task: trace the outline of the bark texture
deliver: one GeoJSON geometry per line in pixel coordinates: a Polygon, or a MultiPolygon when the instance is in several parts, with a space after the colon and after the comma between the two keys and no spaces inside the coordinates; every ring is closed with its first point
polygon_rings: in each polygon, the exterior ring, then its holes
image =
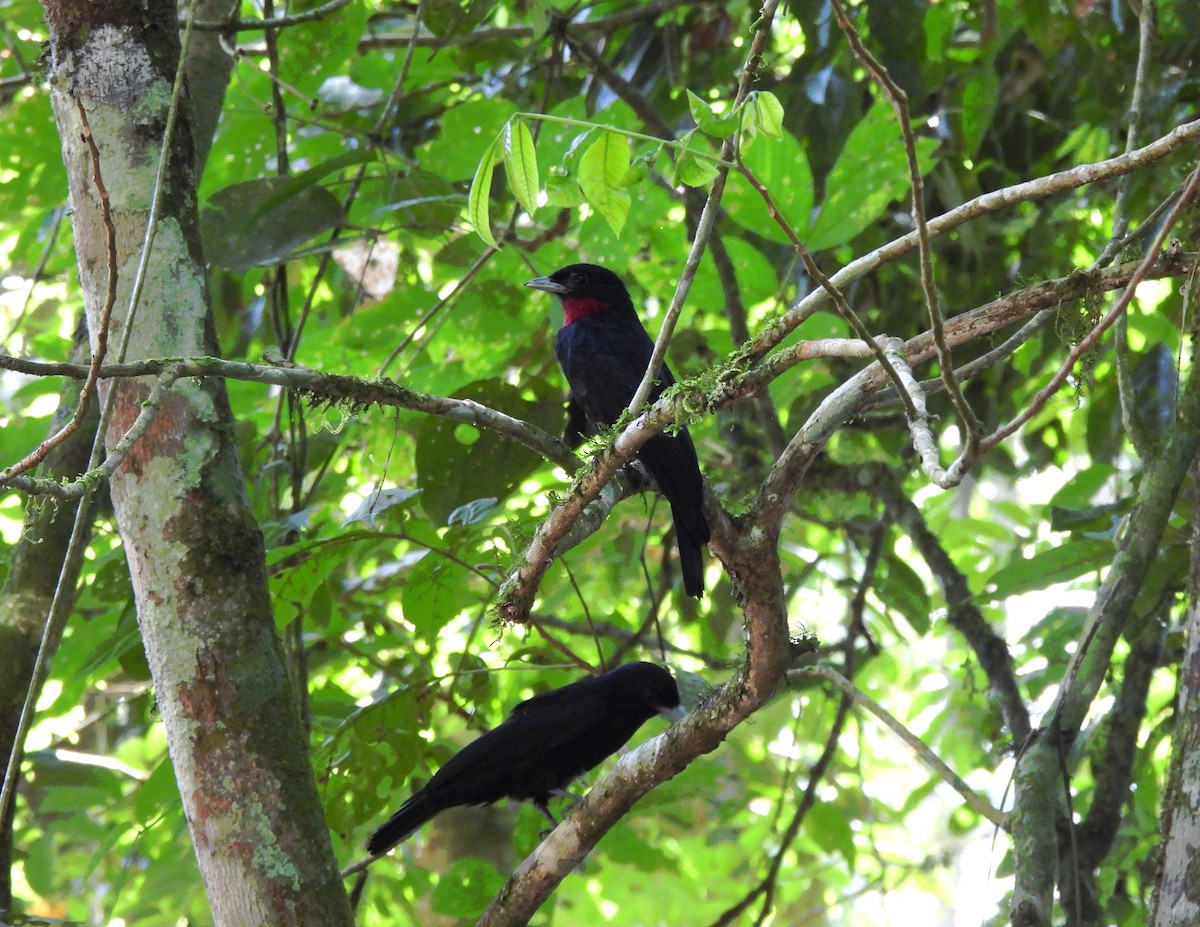
{"type": "MultiPolygon", "coordinates": [[[[111,480],[111,497],[130,568],[142,635],[195,849],[217,925],[351,924],[351,913],[337,872],[273,621],[260,532],[249,506],[233,439],[232,416],[221,380],[179,380],[166,396],[149,431],[133,448],[111,480]]],[[[111,262],[118,273],[117,295],[108,334],[111,353],[130,329],[126,359],[215,353],[198,230],[194,144],[187,99],[180,106],[165,176],[157,176],[179,53],[175,3],[164,0],[142,3],[47,0],[54,107],[70,184],[78,262],[93,347],[100,331],[111,262]],[[157,183],[162,185],[155,238],[134,318],[128,308],[157,183]],[[96,163],[85,140],[89,131],[99,151],[98,171],[109,198],[117,252],[110,255],[96,163]]],[[[105,444],[112,449],[137,416],[150,390],[150,378],[105,386],[116,391],[105,444]]]]}
{"type": "MultiPolygon", "coordinates": [[[[1179,927],[1200,923],[1200,521],[1193,525],[1188,591],[1190,602],[1187,616],[1185,653],[1179,669],[1178,696],[1171,768],[1164,803],[1166,811],[1162,825],[1162,850],[1151,923],[1155,927],[1179,927]]],[[[1200,467],[1192,465],[1193,482],[1200,476],[1200,467]]]]}

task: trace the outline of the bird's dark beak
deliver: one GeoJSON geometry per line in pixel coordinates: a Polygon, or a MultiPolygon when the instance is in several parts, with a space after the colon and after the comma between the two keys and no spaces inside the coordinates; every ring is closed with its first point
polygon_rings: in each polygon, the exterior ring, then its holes
{"type": "Polygon", "coordinates": [[[659,709],[658,714],[665,719],[672,723],[678,722],[687,716],[688,712],[681,704],[673,708],[663,708],[659,709]]]}
{"type": "Polygon", "coordinates": [[[532,279],[523,284],[527,287],[552,293],[561,296],[567,294],[567,288],[563,285],[553,280],[549,277],[544,276],[532,279]]]}

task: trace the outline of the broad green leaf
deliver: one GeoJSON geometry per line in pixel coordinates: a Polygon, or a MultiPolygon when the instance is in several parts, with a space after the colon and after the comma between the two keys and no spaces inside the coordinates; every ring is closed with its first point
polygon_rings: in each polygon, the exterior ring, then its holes
{"type": "Polygon", "coordinates": [[[246,222],[251,223],[288,199],[315,185],[319,181],[348,167],[373,161],[378,157],[373,149],[358,149],[349,151],[323,162],[307,170],[284,179],[272,193],[264,198],[246,222]]]}
{"type": "Polygon", "coordinates": [[[975,158],[991,125],[993,116],[998,103],[999,85],[999,77],[990,65],[986,65],[963,84],[959,114],[963,151],[969,157],[975,158]]]}
{"type": "MultiPolygon", "coordinates": [[[[287,41],[278,42],[280,75],[289,88],[297,88],[314,99],[321,84],[328,76],[344,74],[348,60],[355,52],[357,44],[367,30],[367,22],[371,11],[365,3],[351,3],[316,20],[295,24],[287,28],[287,41]]],[[[299,4],[292,12],[301,12],[305,4],[299,4]]]]}
{"type": "Polygon", "coordinates": [[[468,213],[469,219],[476,233],[485,243],[494,248],[498,247],[490,227],[490,191],[498,149],[498,140],[494,140],[485,152],[476,170],[468,196],[468,213]]]}
{"type": "Polygon", "coordinates": [[[459,181],[471,178],[485,153],[517,110],[514,104],[504,98],[476,96],[450,108],[441,119],[439,132],[428,144],[416,149],[421,167],[449,181],[459,181]]]}
{"type": "MultiPolygon", "coordinates": [[[[810,221],[813,201],[813,180],[805,148],[792,134],[784,130],[778,138],[759,136],[743,151],[743,160],[759,182],[767,188],[779,213],[802,239],[810,221]]],[[[722,203],[732,220],[743,227],[780,244],[790,244],[787,235],[769,214],[764,200],[744,176],[735,170],[731,172],[722,203]]]]}
{"type": "Polygon", "coordinates": [[[504,877],[490,864],[481,859],[460,859],[439,880],[431,899],[432,908],[437,913],[453,917],[474,920],[483,912],[492,898],[504,884],[504,877]]]}
{"type": "Polygon", "coordinates": [[[706,185],[716,178],[719,169],[708,159],[697,157],[693,151],[689,150],[679,154],[676,164],[675,173],[675,182],[686,186],[699,187],[706,185]]]}
{"type": "MultiPolygon", "coordinates": [[[[909,173],[900,130],[890,106],[886,101],[878,101],[851,132],[826,181],[826,198],[807,238],[809,249],[822,250],[849,241],[879,217],[890,203],[903,197],[909,188],[909,173]]],[[[925,173],[934,163],[931,156],[938,144],[932,139],[917,138],[917,153],[921,172],[925,173]]]]}
{"type": "Polygon", "coordinates": [[[546,187],[547,205],[552,207],[569,208],[580,205],[585,199],[576,177],[566,173],[561,174],[551,173],[548,178],[546,187]]]}
{"type": "Polygon", "coordinates": [[[458,219],[468,199],[459,186],[451,183],[443,177],[426,170],[416,169],[389,181],[387,202],[377,208],[374,214],[390,224],[399,223],[401,227],[415,232],[426,231],[437,232],[448,228],[458,219]]]}
{"type": "Polygon", "coordinates": [[[523,120],[515,119],[509,123],[505,133],[504,160],[509,184],[517,200],[526,211],[531,214],[536,211],[540,184],[534,139],[530,130],[523,120]]]}
{"type": "Polygon", "coordinates": [[[406,575],[401,600],[405,620],[413,625],[418,635],[426,641],[434,641],[443,627],[453,620],[464,610],[478,605],[478,596],[468,585],[473,574],[460,564],[436,551],[429,551],[406,575]]]}
{"type": "Polygon", "coordinates": [[[621,183],[630,165],[629,143],[625,137],[616,133],[605,131],[583,152],[579,166],[579,185],[588,202],[603,216],[615,234],[619,235],[627,217],[631,202],[630,194],[621,188],[621,183]]]}
{"type": "Polygon", "coordinates": [[[773,138],[782,138],[784,130],[782,122],[784,114],[782,105],[774,94],[768,91],[756,91],[750,98],[754,123],[757,129],[766,136],[773,138]]]}
{"type": "Polygon", "coordinates": [[[291,182],[287,178],[269,177],[227,187],[213,195],[201,216],[201,232],[207,260],[239,274],[257,266],[269,266],[286,260],[291,253],[318,235],[338,225],[342,219],[342,205],[336,197],[319,186],[304,186],[280,202],[276,195],[291,182]],[[273,206],[263,208],[268,201],[274,201],[273,206]]]}
{"type": "Polygon", "coordinates": [[[711,159],[706,141],[693,130],[687,133],[681,138],[684,148],[675,150],[674,165],[671,181],[672,185],[702,186],[710,182],[717,176],[718,169],[711,159]]]}
{"type": "Polygon", "coordinates": [[[876,586],[876,591],[884,603],[901,614],[916,633],[923,636],[930,632],[932,606],[924,583],[916,572],[898,557],[889,554],[885,559],[886,571],[882,571],[876,586]]]}
{"type": "Polygon", "coordinates": [[[1058,546],[1044,550],[1029,558],[1019,558],[994,573],[988,583],[988,597],[993,600],[1044,588],[1073,579],[1101,568],[1111,563],[1114,549],[1110,541],[1084,538],[1070,540],[1058,546]]]}
{"type": "Polygon", "coordinates": [[[930,62],[942,62],[951,44],[958,18],[961,14],[960,10],[949,4],[930,4],[927,8],[923,24],[925,35],[925,53],[930,62]]]}
{"type": "Polygon", "coordinates": [[[493,9],[494,3],[490,0],[425,0],[422,9],[421,23],[436,36],[444,37],[469,33],[481,23],[493,9]]]}
{"type": "MultiPolygon", "coordinates": [[[[415,428],[417,480],[422,490],[421,505],[435,525],[445,525],[462,506],[485,497],[507,498],[524,478],[544,463],[539,455],[514,441],[491,432],[435,416],[425,416],[415,428]]],[[[563,396],[546,381],[531,381],[524,391],[497,378],[474,382],[454,393],[454,398],[479,402],[555,433],[561,429],[563,396]]]]}
{"type": "Polygon", "coordinates": [[[698,128],[707,135],[725,138],[736,132],[738,127],[738,120],[735,114],[718,115],[709,104],[690,90],[687,90],[689,108],[698,128]]]}

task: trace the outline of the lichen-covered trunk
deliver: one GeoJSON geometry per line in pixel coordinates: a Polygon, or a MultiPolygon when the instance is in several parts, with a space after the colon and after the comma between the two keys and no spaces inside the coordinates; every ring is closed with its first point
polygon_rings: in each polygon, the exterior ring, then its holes
{"type": "MultiPolygon", "coordinates": [[[[111,495],[130,569],[142,635],[196,853],[217,924],[351,924],[348,902],[341,886],[310,767],[305,738],[291,695],[268,596],[262,537],[249,507],[233,438],[233,422],[223,382],[178,380],[155,413],[154,422],[111,479],[111,495]]],[[[125,360],[214,353],[198,227],[192,133],[186,99],[180,106],[165,176],[157,176],[179,51],[174,0],[149,0],[145,3],[44,0],[51,36],[53,102],[70,183],[77,256],[93,348],[101,331],[110,266],[118,272],[117,294],[107,332],[111,353],[131,330],[125,360]],[[155,239],[134,318],[128,307],[156,186],[161,185],[155,239]],[[112,216],[106,220],[100,190],[107,190],[112,216]],[[89,134],[99,150],[95,158],[86,140],[89,134]],[[115,231],[115,254],[107,241],[115,231]]],[[[139,414],[153,384],[146,378],[105,384],[100,395],[116,390],[113,415],[104,439],[110,452],[139,414]]]]}
{"type": "MultiPolygon", "coordinates": [[[[1189,605],[1186,628],[1186,649],[1180,666],[1171,769],[1163,805],[1162,846],[1158,878],[1153,905],[1152,927],[1182,927],[1200,922],[1200,520],[1192,528],[1191,566],[1188,584],[1189,605]]],[[[1192,465],[1192,498],[1196,499],[1200,465],[1192,465]]]]}

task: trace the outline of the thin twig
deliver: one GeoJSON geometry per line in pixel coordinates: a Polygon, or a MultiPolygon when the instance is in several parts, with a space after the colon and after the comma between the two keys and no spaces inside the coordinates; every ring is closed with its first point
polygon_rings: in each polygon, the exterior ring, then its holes
{"type": "Polygon", "coordinates": [[[1200,166],[1196,166],[1184,185],[1182,195],[1165,218],[1151,246],[1113,307],[1069,353],[1066,359],[1047,385],[1040,390],[1026,409],[984,439],[980,446],[980,453],[986,453],[1012,434],[1032,418],[1067,379],[1079,358],[1092,348],[1117,317],[1126,311],[1135,294],[1136,289],[1158,257],[1163,244],[1182,211],[1190,202],[1200,183],[1200,166]]]}
{"type": "MultiPolygon", "coordinates": [[[[1123,312],[1117,319],[1114,327],[1115,355],[1118,390],[1123,428],[1138,455],[1144,460],[1152,451],[1150,440],[1135,409],[1136,395],[1131,367],[1127,314],[1123,312]]],[[[1138,59],[1128,113],[1125,153],[1129,153],[1135,148],[1140,133],[1149,64],[1152,52],[1156,11],[1155,0],[1142,0],[1139,18],[1139,44],[1138,59]]],[[[1119,254],[1128,231],[1129,220],[1128,206],[1133,177],[1127,175],[1118,181],[1111,239],[1095,263],[1104,267],[1119,254]]]]}
{"type": "Polygon", "coordinates": [[[809,274],[832,299],[838,312],[864,344],[869,347],[878,363],[896,388],[910,420],[915,418],[918,413],[899,376],[877,339],[873,337],[857,314],[853,311],[841,290],[818,266],[808,250],[777,207],[768,189],[742,160],[738,153],[739,170],[764,201],[769,214],[785,233],[809,274]]]}
{"type": "MultiPolygon", "coordinates": [[[[663,363],[669,342],[719,214],[719,205],[730,169],[723,164],[717,168],[717,173],[700,216],[689,253],[658,335],[650,361],[639,385],[627,408],[635,415],[646,402],[663,363]]],[[[761,62],[761,56],[770,36],[773,19],[779,0],[767,0],[763,4],[742,72],[734,101],[735,107],[746,99],[761,62]]],[[[721,161],[727,163],[735,154],[735,140],[727,137],[722,146],[721,161]]]]}
{"type": "MultiPolygon", "coordinates": [[[[461,35],[449,36],[436,36],[428,32],[419,35],[419,24],[411,31],[387,33],[364,37],[358,44],[359,51],[404,47],[414,41],[420,47],[438,48],[447,47],[467,47],[482,43],[519,41],[538,37],[537,31],[531,26],[484,27],[461,35]]],[[[676,7],[695,5],[699,0],[658,0],[651,3],[637,4],[630,8],[613,14],[566,25],[566,31],[581,34],[610,31],[638,22],[654,19],[676,7]]]]}
{"type": "Polygon", "coordinates": [[[943,320],[933,275],[932,250],[925,210],[923,179],[916,151],[916,138],[912,128],[906,92],[891,79],[887,71],[865,47],[856,29],[850,21],[840,0],[830,0],[840,27],[850,43],[852,50],[892,104],[899,119],[910,176],[911,210],[917,235],[922,286],[943,382],[966,432],[964,456],[972,456],[980,437],[981,427],[977,417],[962,393],[954,377],[952,357],[943,333],[943,320]]]}
{"type": "Polygon", "coordinates": [[[928,746],[878,703],[864,693],[832,667],[818,666],[792,671],[789,676],[827,680],[853,698],[854,702],[875,716],[906,743],[926,766],[960,795],[971,809],[1002,829],[1006,829],[1008,816],[975,791],[945,764],[928,746]]]}
{"type": "MultiPolygon", "coordinates": [[[[938,238],[975,219],[1021,203],[1042,199],[1090,184],[1117,178],[1160,160],[1166,156],[1200,139],[1200,118],[1181,125],[1140,149],[1102,161],[1077,166],[1073,168],[983,194],[929,221],[928,231],[931,238],[938,238]]],[[[757,360],[774,348],[811,314],[814,308],[829,297],[825,290],[817,289],[801,298],[791,309],[755,338],[743,351],[748,360],[757,360]]],[[[831,277],[831,282],[840,287],[902,257],[919,246],[918,234],[913,231],[890,242],[847,264],[831,277]]]]}
{"type": "Polygon", "coordinates": [[[250,31],[273,30],[319,20],[350,4],[354,0],[329,0],[325,4],[303,12],[275,17],[268,13],[261,19],[246,19],[232,18],[221,21],[199,21],[194,24],[194,28],[200,31],[250,31]]]}

